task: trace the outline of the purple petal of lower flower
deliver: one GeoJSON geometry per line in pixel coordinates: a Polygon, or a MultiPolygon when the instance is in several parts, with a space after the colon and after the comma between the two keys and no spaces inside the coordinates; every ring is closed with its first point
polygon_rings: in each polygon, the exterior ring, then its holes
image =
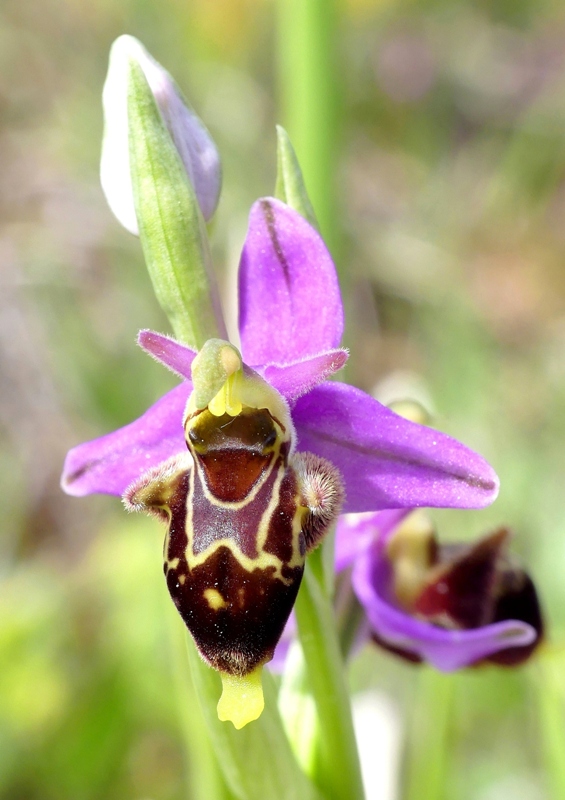
{"type": "Polygon", "coordinates": [[[191,365],[196,355],[196,351],[176,340],[172,338],[150,330],[142,330],[138,335],[138,344],[150,355],[156,360],[181,377],[187,380],[191,380],[191,365]]]}
{"type": "Polygon", "coordinates": [[[356,559],[352,575],[352,581],[355,592],[363,607],[374,630],[380,637],[393,646],[415,653],[442,671],[452,671],[469,665],[497,652],[512,647],[522,647],[530,644],[538,637],[533,627],[521,621],[509,620],[469,630],[447,630],[415,618],[395,607],[386,598],[386,590],[390,577],[389,566],[382,554],[381,548],[376,545],[367,550],[356,559]]]}
{"type": "Polygon", "coordinates": [[[354,564],[355,559],[375,541],[384,542],[402,521],[413,509],[395,509],[357,514],[345,514],[340,517],[337,524],[334,562],[336,573],[354,564]]]}
{"type": "Polygon", "coordinates": [[[357,512],[390,508],[430,506],[441,507],[481,508],[492,502],[498,493],[498,480],[494,471],[483,458],[449,436],[406,420],[356,388],[335,381],[318,386],[297,401],[292,413],[298,437],[298,450],[312,452],[328,459],[341,471],[345,482],[346,498],[344,512],[357,512]]]}
{"type": "Polygon", "coordinates": [[[312,390],[316,386],[327,379],[331,375],[343,367],[348,357],[348,351],[340,348],[299,361],[280,365],[276,364],[269,364],[254,368],[258,372],[292,404],[301,396],[312,390]]]}
{"type": "Polygon", "coordinates": [[[281,674],[284,670],[286,661],[290,647],[297,634],[297,627],[294,612],[292,612],[286,624],[280,639],[275,649],[273,657],[271,661],[267,662],[267,666],[274,674],[281,674]]]}
{"type": "Polygon", "coordinates": [[[239,323],[243,357],[247,364],[286,363],[306,358],[339,346],[343,329],[343,310],[335,268],[329,253],[319,234],[302,216],[285,204],[272,198],[263,198],[255,203],[250,212],[249,227],[242,253],[239,272],[239,323]]]}
{"type": "Polygon", "coordinates": [[[71,495],[82,496],[94,493],[102,493],[120,496],[130,484],[147,470],[174,455],[186,450],[182,420],[184,409],[193,385],[187,381],[166,394],[136,421],[114,432],[76,447],[69,451],[66,458],[61,482],[63,490],[71,495]]]}

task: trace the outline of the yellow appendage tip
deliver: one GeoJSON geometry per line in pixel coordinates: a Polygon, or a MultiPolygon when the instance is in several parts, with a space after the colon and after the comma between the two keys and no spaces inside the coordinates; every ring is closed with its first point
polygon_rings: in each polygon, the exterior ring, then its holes
{"type": "Polygon", "coordinates": [[[213,399],[209,402],[208,407],[209,411],[215,416],[221,416],[226,413],[233,417],[238,416],[241,412],[243,407],[238,395],[238,382],[237,380],[239,373],[235,373],[229,376],[220,390],[213,399]]]}
{"type": "Polygon", "coordinates": [[[258,667],[253,672],[241,677],[221,673],[223,691],[217,707],[218,718],[222,721],[231,721],[236,729],[240,729],[260,716],[264,708],[264,699],[261,681],[262,667],[258,667]]]}

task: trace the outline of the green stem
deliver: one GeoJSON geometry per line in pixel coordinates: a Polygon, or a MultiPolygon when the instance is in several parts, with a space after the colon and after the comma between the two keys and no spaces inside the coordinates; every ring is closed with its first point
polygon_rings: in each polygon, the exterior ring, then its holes
{"type": "Polygon", "coordinates": [[[321,233],[334,254],[337,243],[335,169],[339,140],[339,68],[336,55],[337,7],[336,0],[278,0],[278,57],[280,104],[283,124],[288,131],[303,170],[306,186],[320,225],[321,233]]]}
{"type": "Polygon", "coordinates": [[[550,796],[556,800],[561,800],[565,795],[565,699],[564,660],[561,654],[558,658],[555,653],[546,653],[541,654],[536,664],[535,685],[539,714],[543,749],[550,792],[550,796]]]}
{"type": "Polygon", "coordinates": [[[295,640],[292,644],[286,660],[278,697],[278,704],[285,730],[296,758],[303,771],[309,776],[314,776],[316,772],[318,753],[318,743],[321,735],[319,718],[310,686],[308,682],[307,668],[302,648],[299,642],[295,640]]]}
{"type": "Polygon", "coordinates": [[[411,720],[406,771],[406,785],[402,800],[440,800],[445,796],[446,776],[449,759],[448,737],[454,691],[455,676],[442,674],[428,667],[422,667],[418,689],[411,720]]]}
{"type": "MultiPolygon", "coordinates": [[[[338,126],[339,70],[336,62],[337,0],[277,0],[280,98],[283,122],[295,147],[298,160],[294,165],[293,153],[287,150],[287,172],[291,175],[300,162],[307,192],[298,192],[299,206],[304,195],[309,196],[323,235],[331,250],[336,251],[338,226],[336,208],[335,171],[338,149],[338,126]]],[[[305,673],[303,683],[297,677],[297,687],[302,693],[309,687],[313,695],[319,725],[311,726],[313,758],[301,762],[327,797],[333,800],[353,800],[364,797],[345,675],[332,607],[324,578],[323,547],[309,557],[295,609],[305,662],[305,673]]],[[[279,131],[279,158],[285,149],[279,131]]],[[[279,176],[286,172],[279,160],[279,176]]],[[[294,186],[291,179],[284,191],[294,186]]]]}
{"type": "Polygon", "coordinates": [[[352,591],[347,607],[341,617],[339,627],[339,638],[342,655],[346,662],[354,647],[361,628],[366,619],[365,611],[353,593],[352,591]]]}
{"type": "Polygon", "coordinates": [[[345,670],[341,655],[332,606],[319,577],[324,573],[322,547],[309,556],[295,609],[301,643],[306,661],[308,682],[311,688],[318,714],[320,734],[317,739],[318,757],[311,776],[329,800],[356,800],[364,796],[351,712],[348,690],[345,680],[345,670]]]}
{"type": "MultiPolygon", "coordinates": [[[[216,705],[221,693],[220,675],[202,661],[190,636],[187,633],[188,654],[192,678],[204,720],[207,734],[226,784],[234,797],[241,800],[323,800],[314,784],[310,782],[299,767],[291,749],[277,710],[277,695],[274,680],[266,669],[263,673],[263,686],[265,698],[265,708],[260,717],[237,731],[231,723],[218,720],[216,705]]],[[[211,793],[210,800],[215,800],[215,796],[211,793]]]]}

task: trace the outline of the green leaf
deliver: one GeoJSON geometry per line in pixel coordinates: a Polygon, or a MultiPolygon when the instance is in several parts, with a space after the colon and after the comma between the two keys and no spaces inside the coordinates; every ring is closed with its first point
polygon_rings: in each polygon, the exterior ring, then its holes
{"type": "Polygon", "coordinates": [[[265,698],[265,708],[260,718],[237,731],[230,722],[221,722],[217,717],[216,706],[222,690],[220,675],[202,661],[191,638],[188,637],[189,658],[193,681],[196,689],[212,746],[228,787],[239,800],[323,800],[321,795],[300,769],[292,752],[284,731],[277,709],[276,690],[273,677],[265,670],[263,674],[263,686],[265,698]]]}
{"type": "Polygon", "coordinates": [[[307,193],[301,169],[295,152],[288,135],[282,127],[277,125],[277,175],[275,191],[275,197],[286,203],[301,214],[314,228],[319,229],[314,210],[307,193]]]}
{"type": "Polygon", "coordinates": [[[146,262],[156,295],[178,338],[196,349],[200,349],[206,340],[214,337],[227,338],[213,275],[211,259],[205,226],[196,197],[176,149],[164,124],[142,69],[135,60],[130,59],[128,90],[128,112],[131,173],[137,219],[146,262]]]}

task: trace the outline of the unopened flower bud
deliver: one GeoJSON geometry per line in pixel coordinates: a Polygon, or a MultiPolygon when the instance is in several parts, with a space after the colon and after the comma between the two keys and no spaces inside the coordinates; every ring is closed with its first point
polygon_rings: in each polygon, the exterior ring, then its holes
{"type": "Polygon", "coordinates": [[[111,209],[123,226],[135,235],[139,233],[134,204],[130,167],[127,100],[129,67],[131,59],[138,63],[144,74],[165,124],[178,152],[194,190],[203,215],[206,220],[210,219],[217,207],[221,183],[221,169],[219,156],[213,140],[202,122],[186,102],[169,73],[151,57],[140,42],[131,36],[123,35],[116,40],[111,49],[109,67],[103,93],[104,123],[104,135],[101,162],[101,183],[111,209]]]}

